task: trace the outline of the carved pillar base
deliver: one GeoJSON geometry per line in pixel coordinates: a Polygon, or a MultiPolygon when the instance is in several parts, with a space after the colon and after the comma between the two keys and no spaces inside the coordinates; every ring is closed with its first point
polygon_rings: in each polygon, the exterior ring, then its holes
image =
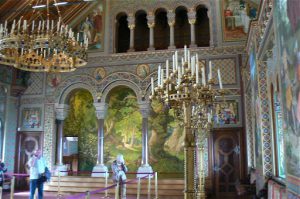
{"type": "Polygon", "coordinates": [[[191,44],[190,43],[189,48],[197,48],[197,45],[195,44],[191,44]]]}
{"type": "Polygon", "coordinates": [[[54,176],[58,176],[59,172],[60,174],[60,176],[68,176],[68,171],[67,173],[68,170],[67,165],[62,165],[64,164],[60,165],[56,165],[55,167],[54,176]]]}
{"type": "Polygon", "coordinates": [[[201,192],[197,192],[197,199],[206,199],[206,195],[204,191],[199,191],[201,192]]]}
{"type": "Polygon", "coordinates": [[[146,50],[151,51],[155,51],[155,48],[154,47],[150,47],[146,50]]]}
{"type": "Polygon", "coordinates": [[[133,48],[131,48],[126,51],[128,52],[135,52],[135,49],[133,48]]]}
{"type": "Polygon", "coordinates": [[[168,48],[169,50],[173,50],[177,48],[176,47],[174,44],[173,46],[169,46],[168,48]]]}
{"type": "Polygon", "coordinates": [[[109,174],[107,173],[94,173],[95,172],[108,172],[108,168],[104,165],[103,164],[99,164],[95,166],[94,165],[93,170],[91,176],[92,177],[101,177],[105,178],[105,177],[109,177],[109,174]],[[107,174],[107,176],[105,175],[107,174]]]}
{"type": "MultiPolygon", "coordinates": [[[[137,172],[140,173],[153,173],[153,169],[152,168],[148,163],[148,165],[144,164],[146,165],[142,165],[139,167],[137,172]]],[[[144,175],[149,175],[147,174],[137,174],[137,178],[140,177],[140,178],[146,176],[144,175]]],[[[153,176],[154,175],[149,176],[152,178],[153,176]]]]}

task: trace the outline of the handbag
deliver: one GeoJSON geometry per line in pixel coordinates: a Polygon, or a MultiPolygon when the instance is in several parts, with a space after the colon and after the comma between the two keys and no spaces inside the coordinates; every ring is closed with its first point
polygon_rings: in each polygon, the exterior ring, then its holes
{"type": "Polygon", "coordinates": [[[44,182],[49,181],[50,181],[51,175],[51,173],[47,167],[45,167],[45,172],[41,174],[39,174],[39,180],[44,183],[44,182]]]}

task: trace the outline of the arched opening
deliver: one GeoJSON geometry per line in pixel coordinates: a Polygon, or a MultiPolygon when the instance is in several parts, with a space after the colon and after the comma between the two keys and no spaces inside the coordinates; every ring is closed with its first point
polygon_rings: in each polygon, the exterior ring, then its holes
{"type": "Polygon", "coordinates": [[[106,103],[108,104],[108,111],[107,115],[105,119],[104,128],[104,138],[105,142],[104,147],[104,152],[105,154],[104,161],[107,165],[111,165],[113,161],[118,154],[123,154],[127,166],[130,172],[136,171],[141,164],[142,156],[142,117],[140,113],[137,98],[135,92],[131,89],[125,86],[117,86],[110,90],[106,99],[106,103]]]}
{"type": "Polygon", "coordinates": [[[119,53],[127,52],[128,48],[129,50],[130,36],[130,31],[128,25],[127,15],[125,13],[121,13],[117,15],[116,20],[116,44],[115,49],[116,47],[116,52],[119,53]]]}
{"type": "Polygon", "coordinates": [[[200,47],[204,47],[209,46],[210,39],[209,20],[207,12],[208,14],[208,9],[202,5],[199,5],[196,10],[196,20],[195,27],[196,45],[200,47]]]}
{"type": "Polygon", "coordinates": [[[134,39],[134,47],[135,51],[146,51],[149,46],[149,29],[147,23],[147,14],[145,11],[141,10],[139,11],[137,11],[135,15],[135,20],[134,39]]]}
{"type": "MultiPolygon", "coordinates": [[[[93,167],[96,163],[97,157],[97,142],[98,138],[97,131],[97,120],[95,110],[93,103],[94,101],[92,96],[90,92],[86,90],[82,89],[76,89],[69,94],[67,101],[70,107],[68,115],[64,122],[64,134],[65,140],[69,137],[77,138],[78,142],[73,144],[70,148],[75,151],[71,153],[68,149],[68,155],[64,154],[64,158],[63,163],[69,164],[73,166],[77,166],[71,161],[78,160],[78,169],[81,171],[91,171],[93,167]]],[[[69,168],[71,169],[76,171],[76,168],[69,168]]],[[[65,151],[65,145],[64,148],[65,151]]]]}
{"type": "Polygon", "coordinates": [[[179,7],[177,7],[175,11],[176,16],[175,19],[174,34],[175,44],[176,48],[183,48],[185,44],[186,45],[189,46],[190,44],[190,37],[191,39],[190,32],[190,25],[188,21],[187,9],[185,7],[181,6],[179,7]]]}
{"type": "Polygon", "coordinates": [[[155,17],[154,36],[154,46],[156,50],[168,49],[169,43],[170,32],[168,23],[167,12],[165,9],[159,8],[155,13],[155,17]]]}

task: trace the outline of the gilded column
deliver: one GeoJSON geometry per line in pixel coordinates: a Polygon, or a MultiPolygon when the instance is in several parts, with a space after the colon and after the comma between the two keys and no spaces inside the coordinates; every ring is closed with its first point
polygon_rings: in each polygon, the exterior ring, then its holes
{"type": "Polygon", "coordinates": [[[190,10],[188,13],[188,18],[190,26],[190,30],[191,42],[189,47],[191,48],[196,47],[197,47],[196,43],[195,42],[195,28],[196,16],[196,12],[194,10],[190,10]]]}
{"type": "Polygon", "coordinates": [[[184,195],[184,199],[195,199],[196,197],[195,176],[195,149],[196,147],[194,135],[193,135],[191,127],[191,113],[192,109],[191,102],[187,101],[186,100],[183,104],[184,118],[184,131],[185,135],[184,142],[184,178],[185,182],[184,195]]]}
{"type": "MultiPolygon", "coordinates": [[[[152,173],[153,171],[151,166],[149,165],[148,160],[148,120],[150,109],[150,107],[149,102],[144,102],[144,101],[139,103],[140,109],[140,111],[142,115],[142,164],[138,169],[138,173],[152,173]]],[[[145,176],[145,174],[137,174],[137,177],[141,177],[145,176]]]]}
{"type": "Polygon", "coordinates": [[[69,110],[69,106],[66,104],[56,104],[55,111],[56,120],[57,126],[57,162],[55,171],[55,175],[59,175],[58,174],[59,171],[61,176],[66,176],[67,174],[67,166],[63,164],[63,133],[64,121],[68,114],[69,110]]]}
{"type": "Polygon", "coordinates": [[[154,45],[154,31],[155,21],[153,13],[148,13],[147,18],[148,22],[147,22],[149,29],[149,46],[148,51],[150,51],[155,50],[154,45]]]}
{"type": "Polygon", "coordinates": [[[136,51],[134,49],[134,37],[135,21],[134,17],[131,13],[128,18],[128,26],[130,30],[130,44],[128,52],[132,52],[136,51]]]}
{"type": "Polygon", "coordinates": [[[174,49],[176,48],[175,46],[174,37],[174,33],[175,17],[175,13],[171,10],[169,10],[167,15],[168,19],[168,23],[170,28],[170,43],[168,49],[174,49]]]}
{"type": "Polygon", "coordinates": [[[98,121],[98,143],[97,147],[98,147],[97,153],[98,151],[97,158],[97,165],[93,167],[92,177],[105,177],[107,173],[103,173],[108,171],[107,167],[104,164],[104,120],[106,116],[108,107],[108,104],[104,103],[94,103],[95,108],[96,110],[96,114],[98,121]]]}

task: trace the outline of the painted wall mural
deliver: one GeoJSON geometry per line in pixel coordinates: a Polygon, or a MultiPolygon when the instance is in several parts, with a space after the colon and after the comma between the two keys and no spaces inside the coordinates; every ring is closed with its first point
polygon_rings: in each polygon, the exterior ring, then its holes
{"type": "Polygon", "coordinates": [[[275,7],[274,16],[277,34],[277,40],[280,60],[277,66],[280,70],[281,90],[283,110],[283,129],[286,134],[285,147],[286,161],[289,164],[286,164],[288,191],[288,198],[300,198],[300,143],[300,51],[299,47],[300,43],[300,1],[288,0],[277,0],[274,4],[275,7]]]}
{"type": "Polygon", "coordinates": [[[247,34],[249,29],[250,20],[255,19],[257,11],[258,5],[252,2],[251,5],[248,0],[247,2],[244,0],[221,0],[220,3],[222,21],[223,29],[223,40],[226,41],[237,41],[244,40],[247,38],[247,34]]]}
{"type": "Polygon", "coordinates": [[[43,128],[43,123],[42,125],[43,117],[43,110],[42,106],[37,106],[39,107],[23,107],[21,110],[21,125],[20,127],[22,131],[41,131],[43,128]]]}
{"type": "Polygon", "coordinates": [[[85,16],[85,19],[78,24],[75,29],[78,33],[79,39],[82,43],[84,40],[84,33],[88,39],[89,46],[87,47],[91,50],[103,50],[104,46],[103,47],[104,31],[103,29],[104,25],[104,15],[105,17],[104,10],[105,6],[103,0],[99,1],[96,7],[85,16]]]}
{"type": "Polygon", "coordinates": [[[70,108],[69,114],[65,120],[64,129],[64,137],[78,137],[78,153],[79,163],[78,167],[80,171],[91,171],[93,167],[96,163],[97,157],[97,142],[98,138],[97,133],[97,121],[92,95],[87,91],[83,90],[79,90],[72,94],[69,102],[70,108]]]}

